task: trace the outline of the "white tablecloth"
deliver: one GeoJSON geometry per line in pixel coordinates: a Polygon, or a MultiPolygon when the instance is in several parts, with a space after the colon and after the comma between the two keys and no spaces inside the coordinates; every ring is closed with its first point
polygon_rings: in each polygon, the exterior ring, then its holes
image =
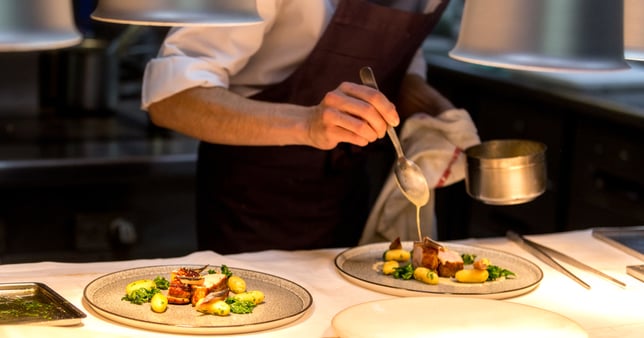
{"type": "MultiPolygon", "coordinates": [[[[330,322],[336,314],[349,306],[370,301],[395,297],[359,287],[343,278],[335,268],[334,259],[341,249],[327,249],[306,251],[270,251],[223,256],[209,251],[196,252],[184,257],[110,262],[80,263],[43,262],[22,264],[0,265],[0,283],[13,282],[42,282],[52,288],[87,314],[81,325],[69,327],[0,326],[0,337],[25,337],[36,335],[49,338],[99,337],[165,337],[174,335],[144,330],[109,321],[96,313],[82,302],[84,287],[94,279],[108,273],[139,266],[174,264],[221,264],[273,274],[297,283],[308,290],[313,295],[313,307],[301,319],[281,327],[237,336],[252,337],[336,337],[330,322]]],[[[606,337],[639,338],[644,337],[644,283],[626,274],[625,266],[644,263],[636,258],[592,237],[591,230],[578,231],[534,236],[527,237],[540,243],[568,254],[626,283],[626,287],[622,288],[596,276],[574,268],[570,269],[593,286],[588,290],[546,265],[505,238],[473,239],[459,242],[501,250],[527,258],[541,267],[544,272],[544,279],[534,291],[505,301],[525,304],[561,314],[578,323],[592,337],[606,337]]]]}

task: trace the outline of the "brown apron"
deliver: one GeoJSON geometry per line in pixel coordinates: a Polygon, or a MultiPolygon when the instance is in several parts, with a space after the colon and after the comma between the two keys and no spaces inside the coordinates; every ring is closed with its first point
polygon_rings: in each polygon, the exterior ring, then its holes
{"type": "MultiPolygon", "coordinates": [[[[370,181],[367,168],[368,154],[380,151],[393,155],[394,151],[387,139],[362,148],[343,144],[327,152],[307,146],[231,146],[201,142],[198,153],[197,186],[197,231],[199,248],[225,253],[246,252],[273,249],[289,250],[352,246],[357,243],[369,212],[370,202],[379,191],[382,183],[370,181]]],[[[364,66],[372,66],[384,93],[394,102],[401,81],[416,51],[437,22],[446,5],[446,0],[432,14],[420,14],[376,5],[364,0],[342,0],[322,36],[306,60],[285,80],[266,89],[251,98],[274,102],[286,102],[308,106],[319,104],[325,93],[334,89],[343,81],[359,82],[359,69],[364,66]]],[[[382,167],[391,166],[391,161],[382,167]]]]}

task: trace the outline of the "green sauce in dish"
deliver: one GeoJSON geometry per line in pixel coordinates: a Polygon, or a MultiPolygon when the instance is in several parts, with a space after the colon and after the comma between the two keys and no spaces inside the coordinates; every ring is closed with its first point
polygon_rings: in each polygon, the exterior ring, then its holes
{"type": "Polygon", "coordinates": [[[34,319],[43,320],[49,320],[62,318],[64,312],[55,305],[47,301],[45,297],[37,295],[22,296],[20,297],[0,297],[0,322],[34,319]]]}

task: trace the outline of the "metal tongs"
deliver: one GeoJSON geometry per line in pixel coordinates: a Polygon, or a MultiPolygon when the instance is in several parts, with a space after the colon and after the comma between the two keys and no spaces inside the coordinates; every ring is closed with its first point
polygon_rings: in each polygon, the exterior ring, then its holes
{"type": "Polygon", "coordinates": [[[527,239],[511,230],[506,233],[507,238],[514,242],[547,264],[575,281],[587,289],[592,287],[560,264],[555,258],[581,269],[590,272],[622,287],[626,287],[626,284],[606,274],[571,257],[565,254],[548,247],[527,239]]]}

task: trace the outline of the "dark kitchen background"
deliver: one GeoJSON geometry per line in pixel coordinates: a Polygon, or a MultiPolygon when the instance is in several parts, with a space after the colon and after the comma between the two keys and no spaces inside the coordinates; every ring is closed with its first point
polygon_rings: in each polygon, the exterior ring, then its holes
{"type": "Polygon", "coordinates": [[[0,179],[0,263],[42,260],[86,261],[144,257],[165,257],[185,254],[196,249],[193,205],[195,141],[152,125],[144,112],[139,109],[142,75],[146,62],[155,55],[168,28],[101,23],[89,19],[97,1],[74,1],[76,23],[84,38],[81,44],[70,48],[37,52],[0,53],[0,179]]]}
{"type": "MultiPolygon", "coordinates": [[[[139,107],[141,80],[146,62],[155,55],[167,28],[99,23],[88,18],[96,1],[78,1],[74,2],[77,25],[84,35],[84,41],[75,47],[41,52],[0,53],[0,264],[44,260],[87,261],[179,256],[196,250],[194,224],[194,172],[196,141],[176,133],[153,126],[139,107]]],[[[507,228],[527,234],[610,226],[644,225],[644,65],[632,61],[630,71],[595,74],[567,74],[512,71],[461,63],[446,56],[456,40],[462,1],[452,1],[439,26],[425,44],[429,81],[459,106],[468,109],[476,123],[482,140],[505,138],[527,138],[547,144],[548,186],[546,193],[532,202],[515,206],[487,206],[468,197],[463,182],[436,191],[439,240],[505,235],[507,228]]]]}

